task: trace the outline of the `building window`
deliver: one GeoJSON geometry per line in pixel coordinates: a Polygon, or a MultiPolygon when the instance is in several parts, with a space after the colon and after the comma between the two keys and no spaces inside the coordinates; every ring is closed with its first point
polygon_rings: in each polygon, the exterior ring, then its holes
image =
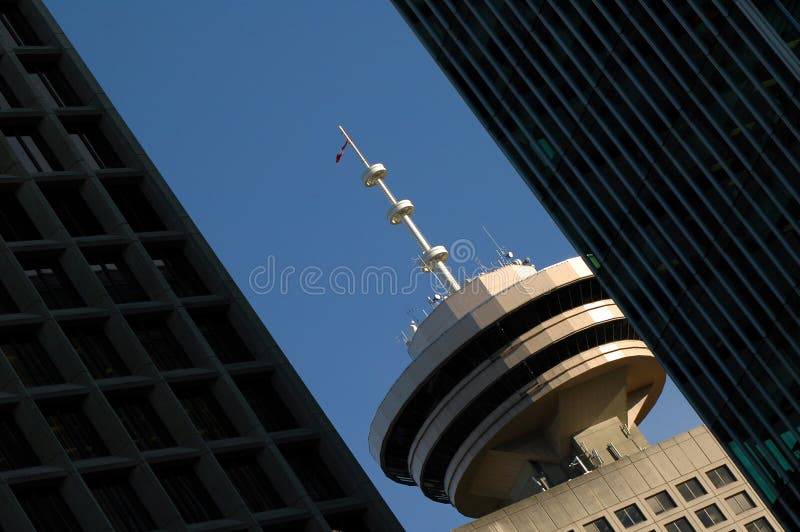
{"type": "Polygon", "coordinates": [[[677,506],[673,499],[665,490],[645,499],[646,501],[655,515],[658,515],[674,508],[677,506]]]}
{"type": "Polygon", "coordinates": [[[707,493],[697,478],[693,478],[677,485],[677,489],[684,499],[688,502],[707,493]]]}
{"type": "Polygon", "coordinates": [[[237,385],[250,406],[267,431],[271,432],[294,429],[300,426],[293,414],[274,388],[268,375],[258,374],[260,375],[237,379],[237,385]]]}
{"type": "Polygon", "coordinates": [[[613,532],[614,530],[609,523],[604,517],[602,517],[584,525],[584,530],[587,532],[613,532]]]}
{"type": "Polygon", "coordinates": [[[100,322],[68,327],[65,332],[75,350],[89,371],[94,379],[104,379],[130,375],[130,372],[107,337],[100,322]]]}
{"type": "Polygon", "coordinates": [[[192,313],[192,318],[214,352],[223,363],[232,363],[250,361],[255,360],[252,354],[228,319],[226,311],[215,311],[213,312],[192,313]]]}
{"type": "Polygon", "coordinates": [[[32,128],[19,126],[20,127],[5,127],[1,130],[8,142],[14,154],[25,169],[27,171],[31,173],[57,171],[62,169],[58,161],[47,145],[37,131],[32,128]]]}
{"type": "Polygon", "coordinates": [[[621,523],[626,529],[646,520],[646,518],[636,504],[632,504],[615,512],[615,514],[621,523]]]}
{"type": "Polygon", "coordinates": [[[42,188],[42,192],[71,236],[76,237],[97,235],[105,233],[102,226],[92,212],[77,187],[73,186],[50,186],[42,188]]]}
{"type": "Polygon", "coordinates": [[[36,337],[34,331],[20,331],[16,332],[5,332],[0,335],[0,350],[6,357],[24,385],[30,387],[58,384],[63,382],[62,376],[36,337]]]}
{"type": "Polygon", "coordinates": [[[42,237],[30,218],[19,202],[14,191],[8,189],[0,190],[0,236],[7,241],[37,240],[42,237]]]}
{"type": "Polygon", "coordinates": [[[109,401],[126,429],[129,435],[139,449],[143,451],[171,447],[176,445],[175,441],[158,414],[151,404],[146,393],[123,394],[109,396],[109,401]]]}
{"type": "Polygon", "coordinates": [[[707,472],[707,475],[716,489],[737,481],[735,477],[726,465],[721,466],[707,472]]]}
{"type": "Polygon", "coordinates": [[[0,413],[0,471],[7,471],[40,465],[40,462],[14,419],[13,412],[11,409],[3,409],[0,413]]]}
{"type": "Polygon", "coordinates": [[[190,263],[183,254],[179,248],[159,246],[160,247],[149,247],[148,251],[155,265],[178,297],[187,297],[208,294],[208,290],[190,263]]]}
{"type": "Polygon", "coordinates": [[[41,405],[41,409],[52,430],[70,458],[77,460],[108,456],[108,451],[103,441],[97,431],[83,411],[79,402],[62,400],[57,402],[51,402],[41,405]]]}
{"type": "Polygon", "coordinates": [[[737,515],[753,508],[756,506],[754,502],[746,492],[742,491],[730,497],[726,498],[727,503],[735,515],[737,515]]]}
{"type": "Polygon", "coordinates": [[[151,530],[157,528],[155,523],[138,496],[127,480],[127,473],[114,473],[110,475],[95,475],[86,479],[86,483],[95,499],[104,512],[115,531],[128,532],[135,532],[151,530]]]}
{"type": "Polygon", "coordinates": [[[103,285],[115,303],[119,304],[149,300],[147,295],[132,273],[123,259],[121,253],[106,250],[104,251],[84,252],[92,270],[103,285]]]}
{"type": "Polygon", "coordinates": [[[769,523],[766,518],[762,517],[752,522],[746,524],[745,529],[749,532],[775,532],[775,530],[769,523]]]}
{"type": "Polygon", "coordinates": [[[250,454],[243,455],[224,455],[219,458],[220,464],[246,503],[251,512],[260,512],[283,508],[286,504],[259,465],[255,456],[250,454]]]}
{"type": "Polygon", "coordinates": [[[122,168],[124,165],[117,153],[103,134],[97,125],[93,124],[79,123],[73,123],[64,125],[76,148],[92,170],[111,168],[122,168]]]}
{"type": "Polygon", "coordinates": [[[58,486],[52,485],[43,486],[37,483],[30,485],[22,485],[13,487],[14,494],[37,532],[82,532],[82,528],[62,497],[59,492],[58,486]]]}
{"type": "Polygon", "coordinates": [[[6,30],[18,46],[40,46],[42,42],[15,3],[3,2],[0,5],[0,21],[6,30]]]}
{"type": "Polygon", "coordinates": [[[0,109],[9,109],[21,107],[21,103],[16,97],[13,91],[4,78],[0,77],[0,109]]]}
{"type": "Polygon", "coordinates": [[[725,517],[719,509],[716,504],[712,504],[695,512],[698,518],[707,529],[726,520],[725,517]]]}
{"type": "Polygon", "coordinates": [[[166,230],[165,225],[148,200],[137,183],[104,183],[105,188],[134,232],[148,232],[166,230]]]}
{"type": "Polygon", "coordinates": [[[315,502],[344,497],[345,493],[336,479],[320,456],[315,446],[311,445],[295,445],[280,448],[281,452],[308,493],[315,502]]]}
{"type": "Polygon", "coordinates": [[[685,517],[681,517],[681,518],[666,524],[665,527],[666,532],[695,532],[694,528],[685,517]]]}
{"type": "Polygon", "coordinates": [[[165,490],[179,511],[185,521],[190,524],[218,519],[222,517],[221,512],[190,465],[184,464],[157,468],[155,472],[165,490]]]}
{"type": "Polygon", "coordinates": [[[184,408],[202,436],[207,440],[216,440],[236,437],[239,435],[231,422],[215,398],[210,388],[197,386],[176,388],[175,392],[184,408]]]}
{"type": "Polygon", "coordinates": [[[164,321],[158,318],[145,319],[132,321],[131,325],[143,347],[160,371],[167,371],[192,367],[192,363],[164,321]]]}
{"type": "Polygon", "coordinates": [[[0,315],[5,314],[11,314],[19,312],[19,309],[10,295],[2,284],[0,284],[0,315]]]}
{"type": "Polygon", "coordinates": [[[331,515],[326,515],[325,518],[328,524],[331,528],[333,532],[339,531],[352,532],[369,532],[370,530],[364,522],[363,516],[365,511],[361,510],[359,511],[354,511],[338,513],[331,515]]]}
{"type": "Polygon", "coordinates": [[[51,105],[58,107],[82,106],[82,102],[80,98],[62,73],[56,61],[37,61],[27,61],[24,65],[34,85],[38,85],[42,89],[40,93],[49,95],[51,99],[51,105]]]}
{"type": "Polygon", "coordinates": [[[51,257],[22,258],[19,260],[28,278],[37,290],[49,309],[57,309],[81,307],[85,305],[83,301],[55,258],[51,257]]]}

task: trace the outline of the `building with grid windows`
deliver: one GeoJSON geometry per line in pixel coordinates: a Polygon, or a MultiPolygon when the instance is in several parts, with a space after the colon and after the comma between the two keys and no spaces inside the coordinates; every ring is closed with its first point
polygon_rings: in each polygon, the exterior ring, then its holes
{"type": "Polygon", "coordinates": [[[0,350],[0,529],[13,531],[146,530],[389,531],[402,529],[257,317],[39,0],[0,1],[0,350]]]}
{"type": "Polygon", "coordinates": [[[787,529],[800,529],[800,268],[800,99],[800,2],[785,0],[591,1],[527,0],[469,1],[393,0],[395,6],[576,248],[584,255],[600,282],[621,308],[709,427],[787,529]]]}

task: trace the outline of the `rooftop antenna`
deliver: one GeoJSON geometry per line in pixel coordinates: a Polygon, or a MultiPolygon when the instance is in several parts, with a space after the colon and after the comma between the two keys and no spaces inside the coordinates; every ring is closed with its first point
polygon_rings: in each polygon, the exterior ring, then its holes
{"type": "Polygon", "coordinates": [[[338,125],[339,129],[367,169],[362,175],[363,184],[368,188],[378,185],[388,200],[391,206],[387,214],[388,221],[393,225],[404,224],[422,250],[421,261],[425,269],[433,274],[449,295],[460,290],[460,286],[445,263],[449,255],[447,249],[442,245],[431,246],[411,218],[414,211],[414,204],[409,199],[397,200],[383,180],[388,172],[384,165],[380,163],[370,164],[353,141],[342,125],[338,125]]]}
{"type": "Polygon", "coordinates": [[[500,245],[486,227],[482,226],[483,229],[494,245],[496,249],[496,252],[499,258],[499,264],[502,266],[509,263],[514,257],[513,253],[505,247],[500,245]]]}

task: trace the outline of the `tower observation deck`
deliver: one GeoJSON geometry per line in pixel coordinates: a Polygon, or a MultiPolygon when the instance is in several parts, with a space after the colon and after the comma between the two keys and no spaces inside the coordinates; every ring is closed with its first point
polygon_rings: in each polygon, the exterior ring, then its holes
{"type": "Polygon", "coordinates": [[[648,444],[637,427],[659,397],[665,381],[664,371],[580,258],[574,258],[540,270],[515,261],[459,284],[445,264],[447,252],[443,246],[431,246],[410,218],[414,206],[407,200],[397,201],[384,182],[387,172],[382,163],[370,164],[341,127],[342,132],[367,168],[361,178],[366,187],[379,186],[391,203],[388,217],[391,224],[404,223],[422,249],[421,266],[437,277],[447,295],[419,325],[407,343],[412,361],[391,388],[375,414],[369,433],[369,449],[388,477],[402,484],[419,485],[424,494],[435,501],[452,504],[464,515],[478,517],[589,472],[602,464],[639,451],[648,444]]]}

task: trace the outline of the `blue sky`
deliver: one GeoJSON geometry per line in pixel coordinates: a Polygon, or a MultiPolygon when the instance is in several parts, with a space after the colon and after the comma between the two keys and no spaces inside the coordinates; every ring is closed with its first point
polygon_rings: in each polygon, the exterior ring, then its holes
{"type": "MultiPolygon", "coordinates": [[[[574,256],[572,248],[387,0],[307,1],[213,0],[44,0],[63,29],[275,338],[404,526],[411,531],[444,531],[469,521],[450,507],[429,501],[415,488],[397,485],[386,479],[367,451],[367,433],[376,407],[410,359],[396,338],[409,321],[409,309],[426,307],[427,284],[410,294],[370,293],[336,294],[328,280],[344,267],[358,273],[368,266],[394,266],[402,281],[410,275],[417,250],[409,235],[385,222],[386,200],[360,183],[361,164],[350,151],[337,166],[333,158],[343,142],[336,125],[343,122],[370,160],[388,165],[390,185],[398,197],[411,198],[417,206],[415,219],[432,242],[448,245],[469,238],[484,264],[494,259],[494,246],[482,230],[485,225],[501,244],[542,267],[574,256]],[[295,268],[282,291],[279,283],[266,294],[251,290],[249,276],[272,260],[278,272],[295,268]],[[317,267],[323,276],[312,284],[317,294],[303,289],[299,272],[317,267]]],[[[699,419],[670,384],[642,428],[652,443],[699,425],[699,419]]]]}

